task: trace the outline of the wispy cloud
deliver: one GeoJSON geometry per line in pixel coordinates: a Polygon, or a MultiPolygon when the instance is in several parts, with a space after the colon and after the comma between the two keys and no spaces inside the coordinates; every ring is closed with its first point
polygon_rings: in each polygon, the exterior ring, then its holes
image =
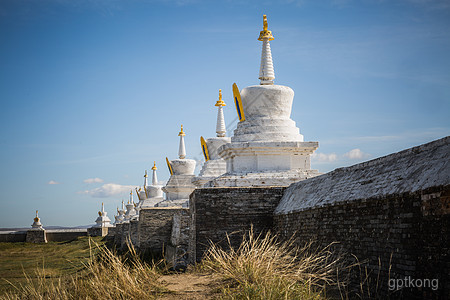
{"type": "Polygon", "coordinates": [[[370,154],[364,152],[357,148],[355,149],[353,149],[348,152],[342,155],[345,157],[353,160],[357,160],[370,157],[370,154]]]}
{"type": "Polygon", "coordinates": [[[59,182],[52,180],[50,180],[47,184],[51,185],[55,185],[60,184],[59,182]]]}
{"type": "Polygon", "coordinates": [[[132,188],[133,190],[134,186],[128,185],[123,185],[112,183],[106,183],[108,184],[104,184],[100,187],[94,189],[82,191],[77,193],[83,194],[87,194],[93,197],[98,198],[105,198],[120,195],[129,192],[132,188]]]}
{"type": "Polygon", "coordinates": [[[100,183],[104,182],[104,180],[100,178],[89,178],[84,180],[83,181],[83,182],[88,184],[95,183],[100,183]]]}
{"type": "Polygon", "coordinates": [[[313,162],[322,164],[331,163],[341,162],[347,159],[356,160],[360,160],[365,159],[371,157],[371,155],[362,151],[361,150],[356,148],[349,151],[341,155],[339,155],[335,153],[313,153],[311,157],[313,162]]]}
{"type": "Polygon", "coordinates": [[[333,162],[337,160],[338,158],[337,154],[333,153],[328,154],[322,153],[314,153],[312,154],[312,158],[314,161],[321,162],[333,162]]]}

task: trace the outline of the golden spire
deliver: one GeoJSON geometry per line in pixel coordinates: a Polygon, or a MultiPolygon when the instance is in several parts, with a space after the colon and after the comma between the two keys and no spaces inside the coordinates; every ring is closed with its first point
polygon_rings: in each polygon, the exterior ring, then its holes
{"type": "Polygon", "coordinates": [[[258,40],[263,41],[264,39],[268,39],[269,41],[274,40],[274,38],[271,31],[269,30],[268,29],[267,15],[263,15],[263,31],[260,32],[260,36],[259,36],[258,40]]]}
{"type": "Polygon", "coordinates": [[[183,125],[181,125],[181,131],[180,131],[178,136],[185,136],[185,134],[183,130],[183,125]]]}
{"type": "Polygon", "coordinates": [[[148,177],[147,172],[147,170],[145,170],[145,174],[144,177],[147,178],[148,177]]]}
{"type": "Polygon", "coordinates": [[[222,100],[222,93],[220,88],[219,91],[219,99],[216,103],[215,106],[226,106],[225,102],[222,100]]]}
{"type": "Polygon", "coordinates": [[[34,219],[35,222],[39,222],[40,218],[39,220],[38,214],[38,210],[36,210],[36,217],[34,219]]]}
{"type": "Polygon", "coordinates": [[[154,160],[154,166],[150,169],[154,170],[157,170],[156,163],[154,160]]]}

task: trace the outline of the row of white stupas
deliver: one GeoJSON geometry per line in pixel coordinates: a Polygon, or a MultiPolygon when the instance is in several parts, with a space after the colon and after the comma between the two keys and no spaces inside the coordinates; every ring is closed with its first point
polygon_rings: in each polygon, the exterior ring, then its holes
{"type": "MultiPolygon", "coordinates": [[[[260,85],[249,86],[239,91],[236,84],[233,84],[233,93],[239,121],[232,137],[226,137],[226,131],[223,110],[224,103],[220,89],[219,98],[215,105],[218,109],[216,132],[218,136],[204,140],[201,136],[201,144],[205,162],[198,176],[193,175],[197,161],[186,158],[183,126],[181,126],[178,158],[170,161],[166,159],[171,176],[164,188],[158,185],[155,164],[153,168],[153,179],[151,185],[147,185],[147,175],[144,175],[144,187],[136,191],[140,202],[134,204],[131,193],[126,212],[123,206],[115,218],[116,224],[138,218],[139,209],[150,207],[188,207],[189,196],[196,187],[249,187],[272,186],[287,186],[295,182],[319,175],[318,171],[310,169],[310,156],[318,147],[318,142],[304,142],[296,123],[290,118],[294,94],[293,90],[286,86],[274,85],[275,76],[269,40],[274,40],[272,32],[268,30],[267,17],[263,16],[263,28],[258,39],[263,42],[259,76],[260,85]],[[164,190],[166,197],[162,198],[164,190]]],[[[107,226],[98,219],[97,226],[107,226]]],[[[99,218],[106,212],[102,209],[99,218]]]]}

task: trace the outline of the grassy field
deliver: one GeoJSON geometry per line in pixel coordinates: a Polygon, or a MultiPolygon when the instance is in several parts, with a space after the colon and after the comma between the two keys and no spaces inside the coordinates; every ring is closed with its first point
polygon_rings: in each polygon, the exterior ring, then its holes
{"type": "Polygon", "coordinates": [[[291,242],[279,243],[274,235],[256,236],[251,232],[243,240],[239,248],[226,251],[212,244],[202,263],[192,267],[184,274],[170,273],[163,263],[154,264],[144,262],[133,249],[120,257],[102,245],[101,239],[97,238],[90,240],[86,237],[69,242],[40,244],[14,243],[0,243],[0,275],[2,279],[0,286],[0,299],[165,299],[318,299],[336,298],[326,293],[327,287],[336,285],[335,276],[346,268],[339,257],[335,257],[326,249],[298,248],[293,246],[291,242]]]}
{"type": "MultiPolygon", "coordinates": [[[[72,275],[84,269],[84,264],[88,262],[90,255],[89,241],[87,237],[82,237],[76,240],[68,242],[50,242],[46,244],[16,243],[0,243],[0,295],[6,291],[15,289],[11,284],[18,286],[27,282],[24,274],[34,279],[38,270],[46,279],[57,278],[67,275],[72,275]]],[[[97,243],[102,245],[101,238],[92,238],[97,243]]]]}

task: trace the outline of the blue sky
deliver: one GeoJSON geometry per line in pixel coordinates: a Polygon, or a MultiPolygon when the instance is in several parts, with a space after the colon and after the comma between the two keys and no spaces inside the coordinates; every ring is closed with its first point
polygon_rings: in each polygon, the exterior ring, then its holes
{"type": "Polygon", "coordinates": [[[233,81],[241,88],[258,83],[261,43],[257,39],[262,26],[262,15],[266,13],[275,38],[271,44],[277,84],[290,86],[295,92],[292,116],[307,141],[319,141],[319,149],[313,159],[313,168],[324,172],[388,154],[450,135],[450,1],[369,1],[201,1],[136,1],[2,0],[0,4],[0,154],[1,160],[0,227],[27,227],[31,225],[35,210],[39,209],[43,224],[73,226],[93,223],[102,201],[111,217],[122,199],[126,199],[128,186],[142,185],[144,172],[156,160],[160,181],[167,180],[169,175],[164,162],[166,156],[173,160],[177,155],[179,126],[184,124],[188,157],[202,160],[199,137],[214,137],[218,89],[222,89],[226,106],[224,112],[230,136],[236,125],[236,112],[231,99],[233,81]]]}

